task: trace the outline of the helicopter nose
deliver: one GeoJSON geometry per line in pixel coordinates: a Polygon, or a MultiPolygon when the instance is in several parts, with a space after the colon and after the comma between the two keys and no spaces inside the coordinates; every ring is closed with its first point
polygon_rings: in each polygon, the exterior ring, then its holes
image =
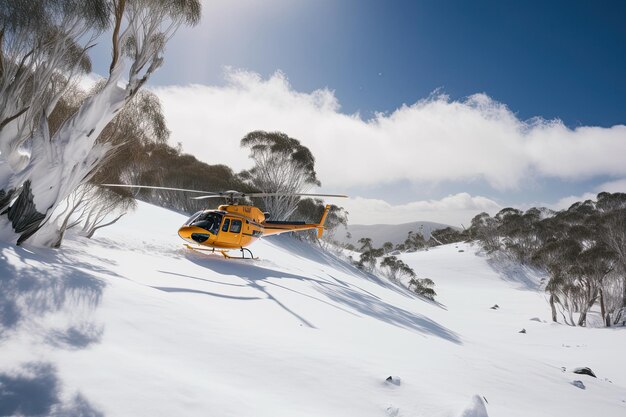
{"type": "Polygon", "coordinates": [[[178,233],[181,238],[185,240],[191,240],[191,229],[192,228],[183,226],[184,227],[179,228],[178,233]]]}
{"type": "Polygon", "coordinates": [[[184,226],[179,229],[178,233],[181,238],[187,241],[195,243],[203,243],[207,241],[210,237],[210,233],[203,229],[197,227],[189,226],[184,226]]]}

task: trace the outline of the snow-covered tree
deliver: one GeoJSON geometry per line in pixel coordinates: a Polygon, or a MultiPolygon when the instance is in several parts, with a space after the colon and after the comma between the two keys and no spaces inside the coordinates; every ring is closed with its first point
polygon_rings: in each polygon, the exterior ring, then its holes
{"type": "Polygon", "coordinates": [[[549,299],[553,322],[559,320],[559,313],[566,324],[586,326],[588,312],[598,303],[603,321],[607,327],[619,322],[624,317],[626,302],[626,194],[601,192],[597,197],[597,201],[589,200],[574,203],[568,209],[557,212],[543,208],[531,208],[525,212],[512,208],[505,208],[492,218],[485,212],[474,217],[470,231],[488,251],[505,250],[520,262],[544,269],[550,275],[545,288],[550,295],[549,299]]]}
{"type": "Polygon", "coordinates": [[[617,323],[626,313],[623,309],[626,309],[626,193],[610,193],[604,192],[597,195],[597,208],[601,212],[600,231],[600,237],[607,246],[614,254],[616,262],[616,273],[621,276],[621,284],[617,284],[613,285],[613,290],[617,290],[621,286],[621,308],[617,308],[613,322],[617,323]]]}
{"type": "Polygon", "coordinates": [[[417,294],[422,296],[428,299],[433,300],[437,294],[433,288],[435,284],[431,279],[427,278],[412,278],[409,282],[409,289],[417,294]]]}
{"type": "Polygon", "coordinates": [[[364,237],[359,239],[357,243],[361,244],[360,245],[359,251],[361,252],[365,252],[373,249],[373,243],[372,239],[367,237],[364,237]]]}
{"type": "Polygon", "coordinates": [[[625,281],[623,275],[620,270],[613,270],[603,281],[601,292],[601,312],[603,316],[605,326],[607,327],[621,323],[624,319],[624,287],[625,281]]]}
{"type": "Polygon", "coordinates": [[[384,251],[385,255],[391,252],[393,249],[394,248],[393,243],[389,242],[385,242],[382,246],[382,248],[384,251]]]}
{"type": "Polygon", "coordinates": [[[405,240],[403,244],[398,245],[397,249],[402,250],[411,251],[415,251],[427,247],[428,245],[422,233],[421,226],[419,231],[409,231],[405,240]]]}
{"type": "MultiPolygon", "coordinates": [[[[254,131],[247,134],[241,141],[241,146],[250,149],[250,157],[254,160],[255,166],[242,174],[254,187],[264,192],[279,193],[304,193],[313,186],[320,186],[315,170],[315,159],[309,149],[296,140],[281,132],[254,131]]],[[[291,196],[273,196],[263,198],[265,209],[270,212],[271,218],[275,220],[287,220],[292,213],[297,209],[299,198],[291,196]]]]}
{"type": "Polygon", "coordinates": [[[108,2],[104,0],[45,0],[39,1],[4,0],[0,5],[0,186],[6,194],[6,187],[12,172],[21,171],[28,162],[28,154],[21,148],[40,126],[41,120],[50,114],[75,76],[91,70],[91,63],[87,52],[93,41],[109,24],[108,2]]]}
{"type": "Polygon", "coordinates": [[[499,223],[498,219],[490,217],[488,213],[484,212],[475,216],[471,221],[470,231],[471,235],[482,243],[483,248],[489,252],[492,252],[500,248],[500,235],[498,229],[499,223]]]}
{"type": "MultiPolygon", "coordinates": [[[[50,63],[48,70],[53,73],[45,82],[26,82],[38,95],[30,101],[37,104],[39,109],[26,129],[19,128],[26,122],[15,122],[32,109],[22,103],[25,89],[20,90],[14,87],[14,77],[7,81],[7,94],[0,98],[12,109],[3,118],[6,127],[14,121],[15,128],[1,132],[0,149],[0,200],[1,222],[10,223],[1,229],[13,231],[12,239],[20,243],[37,233],[37,242],[46,245],[58,245],[60,232],[54,227],[45,228],[56,208],[73,192],[92,177],[114,146],[108,142],[96,142],[100,134],[114,117],[137,93],[150,77],[162,64],[165,45],[181,24],[194,25],[200,20],[200,0],[114,0],[110,1],[88,0],[65,0],[34,2],[18,2],[14,3],[39,3],[50,7],[38,14],[50,28],[50,33],[59,33],[59,42],[50,44],[43,35],[30,40],[27,35],[3,37],[2,49],[3,67],[29,62],[33,56],[41,56],[40,61],[50,63]],[[98,92],[84,100],[77,112],[67,119],[53,134],[47,120],[64,88],[54,85],[57,77],[71,78],[74,70],[83,59],[91,43],[79,44],[82,35],[90,41],[94,33],[106,26],[107,21],[112,25],[112,55],[108,77],[98,92]],[[29,141],[30,154],[22,153],[19,146],[29,141]],[[45,91],[49,98],[42,102],[45,91]]],[[[36,24],[28,18],[16,19],[10,17],[12,13],[19,16],[27,12],[23,6],[12,6],[3,11],[3,20],[15,22],[14,33],[25,33],[36,24]]],[[[35,62],[28,70],[36,74],[40,66],[35,62]]]]}
{"type": "Polygon", "coordinates": [[[356,265],[358,268],[369,272],[373,272],[376,268],[378,262],[377,258],[378,258],[384,255],[384,250],[381,248],[375,248],[373,247],[371,238],[362,238],[357,241],[361,246],[359,250],[361,253],[358,261],[356,265]]]}
{"type": "Polygon", "coordinates": [[[380,270],[385,277],[390,280],[395,282],[402,283],[411,279],[415,277],[416,275],[412,268],[411,268],[401,260],[394,256],[386,256],[380,263],[380,270]]]}
{"type": "Polygon", "coordinates": [[[130,209],[135,206],[135,200],[117,192],[88,184],[84,184],[78,190],[87,193],[85,198],[81,200],[86,202],[78,221],[82,221],[82,228],[80,234],[87,238],[91,238],[97,230],[115,223],[130,209]],[[83,191],[82,188],[87,189],[83,191]]]}

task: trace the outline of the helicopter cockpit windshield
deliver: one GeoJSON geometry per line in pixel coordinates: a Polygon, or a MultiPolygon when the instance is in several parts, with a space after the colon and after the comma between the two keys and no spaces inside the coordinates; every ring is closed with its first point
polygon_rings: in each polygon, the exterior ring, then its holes
{"type": "Polygon", "coordinates": [[[190,227],[191,226],[199,227],[206,230],[215,235],[218,233],[219,229],[222,219],[223,215],[219,213],[213,212],[207,212],[205,213],[200,213],[199,215],[195,215],[190,218],[187,223],[190,227]]]}
{"type": "Polygon", "coordinates": [[[191,225],[203,212],[204,211],[198,211],[188,218],[184,225],[187,226],[191,225]]]}

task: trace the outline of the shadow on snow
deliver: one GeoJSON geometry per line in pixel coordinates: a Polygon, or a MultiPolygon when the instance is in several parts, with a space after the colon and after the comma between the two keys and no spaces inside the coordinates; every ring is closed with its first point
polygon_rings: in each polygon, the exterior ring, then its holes
{"type": "MultiPolygon", "coordinates": [[[[11,331],[18,329],[24,322],[37,322],[38,318],[69,308],[88,312],[96,308],[101,301],[104,283],[87,271],[112,273],[90,264],[85,264],[67,259],[66,253],[38,248],[36,253],[28,249],[7,244],[0,244],[0,338],[6,338],[11,331]]],[[[49,331],[45,338],[46,342],[58,348],[79,349],[99,341],[103,329],[87,321],[72,324],[66,328],[49,331]]]]}
{"type": "Polygon", "coordinates": [[[43,362],[31,362],[22,365],[20,369],[12,373],[0,373],[0,415],[5,416],[23,415],[28,416],[43,416],[48,415],[67,416],[100,417],[104,414],[96,409],[78,392],[68,401],[62,401],[60,395],[62,387],[55,368],[52,364],[43,362]]]}
{"type": "Polygon", "coordinates": [[[497,252],[489,257],[487,260],[488,265],[505,281],[520,285],[518,289],[536,291],[540,289],[541,283],[537,277],[542,274],[537,270],[529,266],[521,264],[506,254],[501,252],[497,252]]]}
{"type": "MultiPolygon", "coordinates": [[[[41,336],[43,342],[55,348],[70,350],[83,349],[100,342],[104,327],[91,322],[86,318],[101,302],[104,284],[94,273],[114,274],[95,265],[76,261],[69,257],[71,250],[58,251],[47,249],[30,249],[0,242],[0,340],[8,338],[22,327],[26,328],[37,337],[41,336]],[[72,310],[72,323],[59,324],[57,328],[41,330],[41,335],[37,333],[38,325],[46,315],[57,313],[64,310],[72,310]]],[[[62,385],[53,364],[45,362],[28,362],[16,370],[0,373],[0,415],[104,416],[102,412],[96,409],[78,392],[69,400],[62,400],[60,396],[62,385]]]]}
{"type": "MultiPolygon", "coordinates": [[[[375,295],[359,287],[328,274],[328,279],[318,276],[307,276],[271,269],[248,261],[226,260],[213,256],[188,251],[184,254],[189,261],[225,276],[235,276],[245,281],[247,286],[264,294],[266,299],[270,300],[308,327],[315,328],[313,324],[280,301],[267,288],[276,287],[325,304],[331,307],[352,315],[364,315],[400,327],[426,335],[438,337],[456,344],[462,344],[457,334],[421,314],[413,313],[385,302],[375,295]],[[278,280],[295,280],[311,284],[323,297],[317,297],[280,284],[278,280]]],[[[348,273],[363,278],[408,297],[418,300],[422,299],[404,288],[357,269],[348,263],[320,250],[314,250],[307,244],[308,251],[300,249],[298,255],[322,264],[334,266],[338,265],[348,273]]],[[[224,285],[233,285],[240,286],[240,284],[226,283],[193,276],[185,276],[192,279],[197,279],[224,285]]],[[[223,297],[223,295],[194,290],[173,289],[179,291],[188,291],[223,297]]],[[[286,250],[291,252],[300,245],[289,244],[286,250]]],[[[160,271],[174,275],[183,275],[174,272],[160,271]]],[[[246,298],[226,296],[228,298],[246,298]]]]}

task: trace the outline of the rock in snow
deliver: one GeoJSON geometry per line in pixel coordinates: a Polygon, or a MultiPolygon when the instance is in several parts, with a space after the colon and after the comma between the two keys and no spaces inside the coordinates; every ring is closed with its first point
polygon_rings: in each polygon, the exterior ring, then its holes
{"type": "Polygon", "coordinates": [[[386,378],[386,382],[389,383],[399,386],[401,383],[401,378],[397,376],[388,376],[390,377],[386,378]]]}
{"type": "Polygon", "coordinates": [[[391,417],[398,417],[400,412],[399,408],[391,406],[389,406],[386,410],[388,416],[391,417]]]}
{"type": "Polygon", "coordinates": [[[585,390],[583,389],[587,389],[586,388],[583,382],[579,380],[574,380],[571,384],[579,388],[585,390]]]}
{"type": "Polygon", "coordinates": [[[596,378],[596,376],[592,370],[588,367],[578,367],[580,368],[575,368],[573,371],[573,373],[578,374],[583,374],[591,376],[595,378],[596,378]]]}
{"type": "Polygon", "coordinates": [[[472,399],[471,405],[464,410],[458,417],[489,417],[483,399],[478,395],[474,395],[472,399]]]}

